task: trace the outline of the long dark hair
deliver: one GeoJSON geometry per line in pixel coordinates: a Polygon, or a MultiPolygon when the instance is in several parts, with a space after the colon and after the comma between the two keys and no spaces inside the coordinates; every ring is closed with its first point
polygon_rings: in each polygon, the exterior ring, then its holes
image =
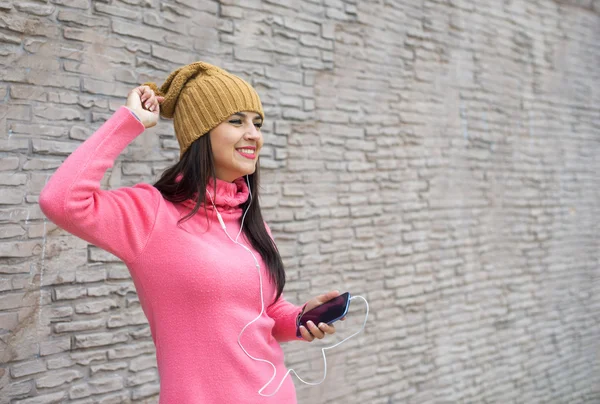
{"type": "MultiPolygon", "coordinates": [[[[177,163],[165,170],[159,179],[154,185],[161,193],[166,200],[177,203],[196,198],[194,207],[190,213],[181,218],[179,222],[188,220],[192,217],[203,207],[208,222],[207,208],[204,203],[206,195],[206,190],[210,177],[216,185],[216,179],[213,156],[209,132],[192,143],[188,149],[177,163]]],[[[285,273],[281,257],[275,244],[266,230],[259,203],[259,161],[254,174],[249,175],[249,181],[252,194],[252,204],[249,199],[241,205],[243,213],[248,208],[243,228],[244,233],[254,249],[258,251],[267,266],[271,280],[277,288],[277,293],[274,302],[278,300],[282,293],[285,283],[285,273]]]]}

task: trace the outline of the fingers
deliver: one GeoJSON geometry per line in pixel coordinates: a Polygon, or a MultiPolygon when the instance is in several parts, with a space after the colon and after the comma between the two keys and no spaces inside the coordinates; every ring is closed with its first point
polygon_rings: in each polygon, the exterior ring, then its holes
{"type": "Polygon", "coordinates": [[[320,323],[322,324],[319,324],[319,329],[325,333],[323,334],[328,334],[330,335],[335,333],[335,328],[333,325],[329,325],[324,323],[320,323]]]}
{"type": "Polygon", "coordinates": [[[324,323],[320,323],[318,327],[311,321],[308,321],[307,324],[308,330],[305,326],[300,326],[300,332],[303,338],[308,341],[312,341],[316,338],[317,339],[322,339],[328,334],[330,335],[335,333],[335,328],[333,325],[329,325],[324,323]]]}
{"type": "Polygon", "coordinates": [[[155,96],[151,96],[150,98],[146,100],[143,104],[145,108],[152,112],[158,108],[158,101],[157,101],[155,96]]]}
{"type": "Polygon", "coordinates": [[[328,292],[326,295],[327,299],[330,300],[334,298],[339,296],[340,294],[341,293],[337,290],[335,290],[328,292]]]}
{"type": "Polygon", "coordinates": [[[140,100],[143,108],[147,109],[149,111],[153,112],[158,111],[160,103],[164,101],[164,97],[156,95],[154,91],[148,86],[140,86],[135,89],[136,93],[140,96],[140,100]]]}
{"type": "Polygon", "coordinates": [[[154,93],[150,88],[146,86],[142,86],[142,94],[140,98],[141,101],[144,108],[151,110],[152,106],[157,102],[156,97],[154,93]]]}
{"type": "Polygon", "coordinates": [[[141,92],[141,97],[140,97],[143,104],[146,100],[147,100],[155,95],[153,90],[150,87],[146,86],[142,86],[140,87],[142,94],[141,92]]]}
{"type": "Polygon", "coordinates": [[[326,293],[321,295],[317,297],[317,299],[320,303],[324,303],[340,295],[340,292],[336,290],[326,293]]]}
{"type": "Polygon", "coordinates": [[[309,342],[311,342],[314,340],[314,336],[312,336],[310,332],[303,326],[301,326],[299,327],[300,331],[301,336],[302,334],[303,339],[309,342]]]}
{"type": "Polygon", "coordinates": [[[322,339],[324,337],[325,333],[316,326],[312,321],[308,321],[307,324],[308,329],[313,336],[318,339],[322,339]]]}

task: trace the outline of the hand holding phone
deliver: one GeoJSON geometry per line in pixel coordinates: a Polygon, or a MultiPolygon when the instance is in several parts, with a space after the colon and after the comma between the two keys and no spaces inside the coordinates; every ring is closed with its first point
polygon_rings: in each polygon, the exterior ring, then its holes
{"type": "Polygon", "coordinates": [[[343,319],[347,313],[349,308],[350,298],[349,292],[346,292],[302,314],[297,325],[297,336],[301,338],[300,326],[303,326],[310,331],[306,323],[311,320],[317,327],[321,322],[329,325],[338,320],[343,319]]]}

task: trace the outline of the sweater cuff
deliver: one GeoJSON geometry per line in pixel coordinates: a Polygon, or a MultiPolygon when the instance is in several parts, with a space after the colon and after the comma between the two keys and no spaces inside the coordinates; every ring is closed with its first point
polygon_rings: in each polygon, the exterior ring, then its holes
{"type": "Polygon", "coordinates": [[[296,319],[296,328],[298,329],[300,324],[300,320],[305,311],[307,303],[305,304],[304,304],[301,310],[296,319]]]}
{"type": "Polygon", "coordinates": [[[135,112],[129,108],[128,107],[124,107],[127,108],[132,115],[140,122],[141,122],[141,120],[135,112]]]}
{"type": "Polygon", "coordinates": [[[300,324],[300,320],[305,311],[307,304],[306,302],[302,307],[302,308],[296,319],[296,337],[303,340],[303,338],[300,334],[299,328],[300,324]]]}

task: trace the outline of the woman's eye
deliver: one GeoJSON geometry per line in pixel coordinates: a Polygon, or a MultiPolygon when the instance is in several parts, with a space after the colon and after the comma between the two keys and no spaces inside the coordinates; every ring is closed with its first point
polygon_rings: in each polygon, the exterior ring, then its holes
{"type": "MultiPolygon", "coordinates": [[[[242,121],[238,119],[239,120],[230,120],[229,123],[237,125],[241,125],[242,123],[242,121]]],[[[254,123],[254,124],[257,128],[261,128],[262,127],[262,123],[254,123]]]]}

